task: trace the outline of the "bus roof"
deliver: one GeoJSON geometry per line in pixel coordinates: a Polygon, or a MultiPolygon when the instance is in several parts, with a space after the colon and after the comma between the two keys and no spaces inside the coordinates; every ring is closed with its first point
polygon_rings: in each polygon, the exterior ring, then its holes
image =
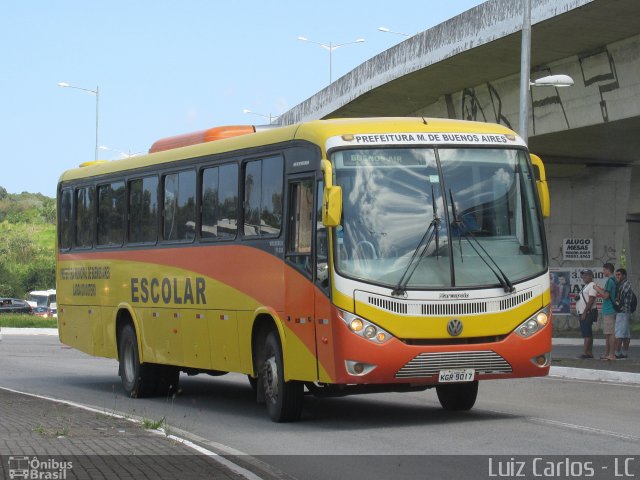
{"type": "Polygon", "coordinates": [[[317,144],[324,153],[326,140],[331,137],[346,134],[411,132],[420,133],[438,133],[443,132],[515,135],[513,131],[499,124],[448,119],[440,119],[416,117],[372,117],[370,118],[348,118],[312,121],[294,125],[265,129],[255,128],[255,133],[250,133],[251,126],[216,127],[198,132],[170,137],[156,141],[151,149],[155,152],[144,155],[106,162],[96,162],[90,165],[65,171],[60,177],[60,182],[79,179],[155,165],[160,165],[178,160],[250,148],[263,145],[271,145],[293,140],[306,140],[317,144]],[[224,135],[225,129],[235,129],[235,135],[224,135]]]}
{"type": "Polygon", "coordinates": [[[56,290],[54,289],[50,289],[48,290],[38,290],[30,291],[29,294],[30,295],[47,296],[56,294],[56,290]]]}

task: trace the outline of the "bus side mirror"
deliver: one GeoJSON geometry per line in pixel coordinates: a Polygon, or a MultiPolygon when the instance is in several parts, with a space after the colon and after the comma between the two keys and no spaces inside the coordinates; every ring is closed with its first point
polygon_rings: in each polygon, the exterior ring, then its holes
{"type": "Polygon", "coordinates": [[[325,188],[323,193],[322,222],[325,227],[335,227],[339,225],[341,221],[342,207],[342,190],[340,186],[330,186],[332,187],[325,188]]]}
{"type": "Polygon", "coordinates": [[[550,196],[548,186],[546,179],[546,174],[543,162],[536,154],[530,154],[531,161],[536,174],[536,184],[543,217],[548,218],[550,215],[550,196]]]}
{"type": "Polygon", "coordinates": [[[333,180],[332,165],[327,159],[321,159],[321,169],[323,173],[324,186],[322,212],[322,222],[325,227],[335,227],[340,225],[342,210],[342,190],[340,186],[333,186],[333,180]]]}

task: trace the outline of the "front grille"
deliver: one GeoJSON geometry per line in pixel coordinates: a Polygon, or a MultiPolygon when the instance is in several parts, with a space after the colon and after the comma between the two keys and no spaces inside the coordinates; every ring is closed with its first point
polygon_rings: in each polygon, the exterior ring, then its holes
{"type": "Polygon", "coordinates": [[[464,345],[477,344],[496,343],[504,340],[509,335],[507,334],[500,335],[479,337],[453,337],[449,338],[407,339],[399,338],[399,340],[408,345],[417,346],[415,345],[426,346],[449,345],[464,345]]]}
{"type": "Polygon", "coordinates": [[[463,351],[459,352],[433,353],[422,353],[416,356],[401,368],[396,374],[396,378],[432,377],[438,375],[439,370],[452,369],[474,368],[477,374],[505,374],[512,373],[511,365],[502,357],[493,351],[463,351]]]}
{"type": "Polygon", "coordinates": [[[459,299],[451,300],[436,300],[416,301],[392,298],[365,292],[356,292],[356,301],[361,301],[385,311],[400,315],[413,316],[471,316],[480,314],[504,312],[519,306],[534,298],[534,291],[531,289],[526,291],[503,298],[474,300],[459,299]]]}

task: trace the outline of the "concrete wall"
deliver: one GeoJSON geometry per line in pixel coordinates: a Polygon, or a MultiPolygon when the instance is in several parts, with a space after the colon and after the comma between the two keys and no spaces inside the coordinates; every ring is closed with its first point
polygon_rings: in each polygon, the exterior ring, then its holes
{"type": "MultiPolygon", "coordinates": [[[[640,35],[631,38],[563,59],[547,65],[539,65],[532,68],[532,79],[540,78],[547,75],[564,73],[571,76],[576,83],[570,88],[532,87],[530,96],[529,137],[640,116],[640,35]]],[[[434,104],[424,106],[414,113],[427,116],[456,118],[500,123],[514,129],[518,128],[519,96],[519,74],[478,85],[440,97],[434,104]]]]}
{"type": "MultiPolygon", "coordinates": [[[[436,26],[418,34],[379,54],[354,69],[327,87],[279,117],[277,123],[283,125],[292,124],[325,117],[365,93],[393,80],[450,58],[460,53],[516,33],[521,29],[523,15],[521,2],[513,0],[490,0],[436,26]]],[[[532,26],[590,3],[594,0],[535,0],[532,5],[531,18],[532,26]]]]}
{"type": "MultiPolygon", "coordinates": [[[[551,215],[545,223],[551,267],[579,267],[600,266],[609,261],[619,267],[621,254],[624,248],[628,262],[629,256],[629,234],[626,221],[630,191],[631,167],[582,166],[573,166],[568,175],[566,169],[561,176],[548,179],[552,204],[551,215]],[[593,238],[593,261],[564,261],[562,253],[562,242],[564,238],[593,238]]],[[[549,174],[553,176],[554,168],[550,165],[549,174]]]]}
{"type": "MultiPolygon", "coordinates": [[[[627,223],[627,215],[637,215],[636,220],[640,221],[640,190],[630,185],[640,185],[640,167],[600,166],[613,159],[603,158],[597,167],[584,164],[560,165],[547,165],[552,205],[552,213],[546,224],[551,266],[586,267],[610,262],[619,267],[621,254],[626,260],[626,266],[635,287],[640,287],[640,223],[627,223]],[[594,239],[594,258],[591,262],[562,261],[562,238],[590,238],[594,239]]],[[[640,116],[640,35],[631,38],[549,64],[535,67],[532,78],[559,73],[570,74],[576,83],[570,88],[532,88],[529,127],[529,136],[577,128],[640,116]]],[[[421,115],[493,122],[517,129],[519,102],[519,74],[442,96],[438,101],[414,112],[421,115]]],[[[580,162],[580,158],[572,158],[572,162],[580,162]]]]}

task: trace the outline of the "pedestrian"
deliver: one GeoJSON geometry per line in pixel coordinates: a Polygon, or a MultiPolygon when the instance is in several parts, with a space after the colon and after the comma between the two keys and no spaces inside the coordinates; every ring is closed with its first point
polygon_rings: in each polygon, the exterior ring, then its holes
{"type": "Polygon", "coordinates": [[[615,334],[616,312],[612,303],[616,297],[616,283],[613,276],[615,268],[613,264],[606,262],[603,266],[603,273],[606,279],[605,287],[595,286],[596,291],[602,296],[603,300],[602,306],[603,324],[603,332],[605,336],[605,349],[604,354],[599,358],[602,360],[615,361],[615,334]]]}
{"type": "Polygon", "coordinates": [[[630,283],[627,278],[627,271],[623,268],[618,268],[615,273],[617,284],[616,304],[620,310],[616,315],[615,330],[615,355],[617,359],[624,359],[628,358],[629,347],[631,334],[630,333],[630,326],[631,302],[633,293],[630,283]]]}
{"type": "Polygon", "coordinates": [[[594,321],[593,317],[595,309],[595,318],[597,319],[596,299],[597,293],[594,287],[593,276],[592,270],[588,269],[583,269],[580,273],[584,285],[577,297],[576,306],[576,311],[579,317],[580,330],[583,338],[583,353],[577,358],[585,359],[589,359],[593,358],[593,354],[592,350],[593,344],[593,340],[592,325],[594,321]]]}

